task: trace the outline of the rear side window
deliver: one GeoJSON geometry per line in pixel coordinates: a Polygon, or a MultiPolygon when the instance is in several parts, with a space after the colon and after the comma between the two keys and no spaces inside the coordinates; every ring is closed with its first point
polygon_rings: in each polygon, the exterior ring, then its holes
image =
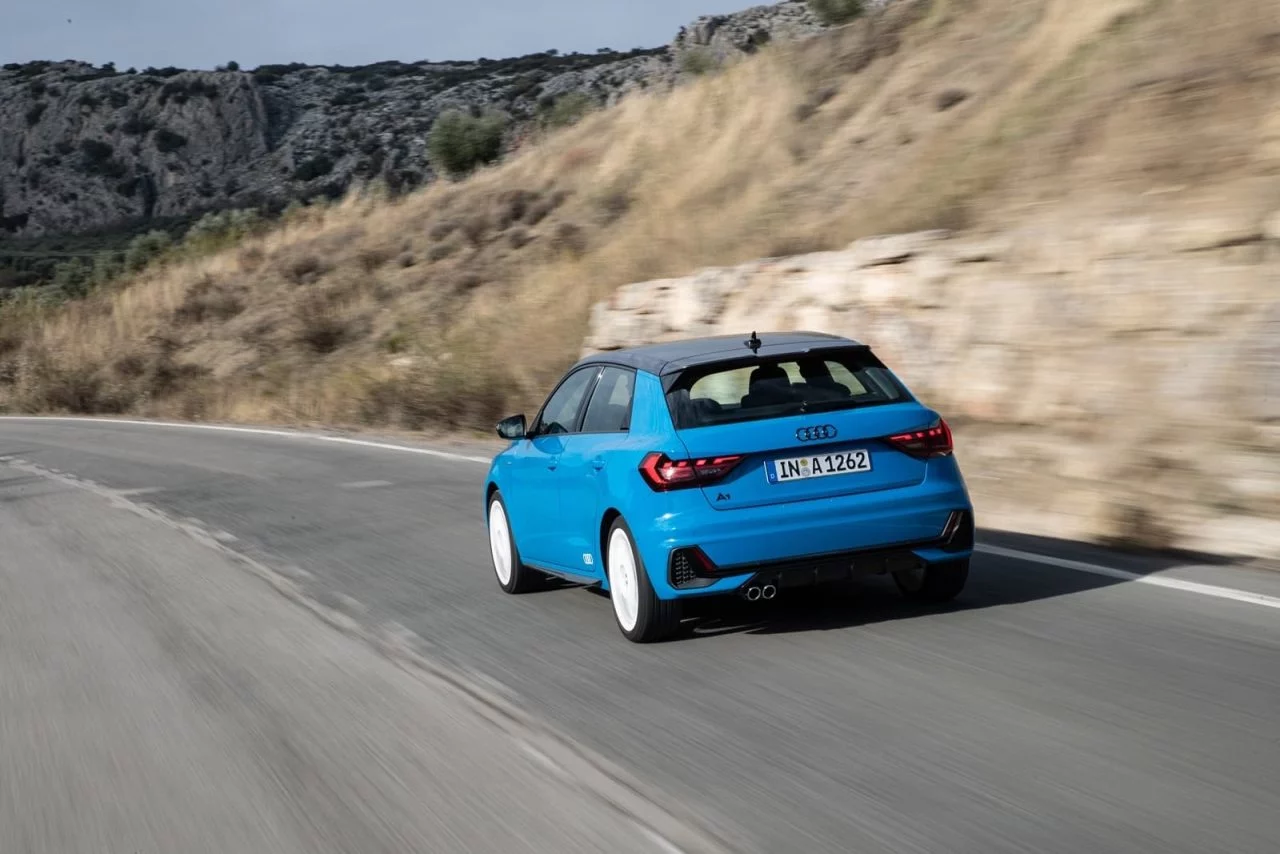
{"type": "Polygon", "coordinates": [[[833,411],[894,403],[910,399],[905,389],[869,350],[859,348],[755,360],[745,364],[740,361],[699,366],[683,372],[669,388],[667,399],[677,430],[764,419],[801,413],[833,411]]]}
{"type": "Polygon", "coordinates": [[[582,428],[583,433],[599,433],[620,432],[628,430],[635,382],[635,371],[618,367],[606,367],[602,373],[588,406],[582,428]]]}

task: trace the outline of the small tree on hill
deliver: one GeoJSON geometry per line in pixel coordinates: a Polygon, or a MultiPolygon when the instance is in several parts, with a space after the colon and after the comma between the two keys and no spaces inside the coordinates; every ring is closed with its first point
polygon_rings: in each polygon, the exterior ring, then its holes
{"type": "Polygon", "coordinates": [[[81,258],[59,263],[54,269],[53,283],[65,298],[74,299],[85,296],[88,292],[91,280],[91,270],[81,258]]]}
{"type": "Polygon", "coordinates": [[[125,252],[124,263],[126,268],[132,272],[140,271],[153,261],[163,256],[172,247],[172,239],[167,232],[160,230],[153,230],[147,233],[134,237],[130,242],[125,252]]]}
{"type": "Polygon", "coordinates": [[[478,117],[454,109],[443,113],[437,118],[432,128],[428,142],[428,152],[432,166],[438,171],[457,176],[467,175],[477,167],[496,161],[501,154],[503,138],[507,123],[505,115],[491,111],[478,117]]]}
{"type": "Polygon", "coordinates": [[[827,25],[839,25],[847,23],[860,16],[865,10],[865,0],[807,0],[809,7],[822,22],[827,25]]]}

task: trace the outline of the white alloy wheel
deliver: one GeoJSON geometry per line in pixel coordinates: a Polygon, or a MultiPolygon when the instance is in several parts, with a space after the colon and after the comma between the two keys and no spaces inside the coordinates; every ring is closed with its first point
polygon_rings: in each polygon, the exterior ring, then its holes
{"type": "Polygon", "coordinates": [[[513,571],[513,559],[509,527],[503,504],[496,498],[490,502],[489,535],[493,565],[499,581],[504,587],[510,584],[513,571]]]}
{"type": "Polygon", "coordinates": [[[638,573],[633,549],[627,533],[621,528],[616,528],[610,536],[607,559],[610,591],[613,607],[620,626],[627,632],[634,631],[639,618],[640,604],[640,593],[638,573]]]}

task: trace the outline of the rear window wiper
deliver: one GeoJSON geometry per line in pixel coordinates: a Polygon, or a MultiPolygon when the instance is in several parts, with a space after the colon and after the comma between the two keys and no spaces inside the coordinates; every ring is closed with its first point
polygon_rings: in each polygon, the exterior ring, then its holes
{"type": "Polygon", "coordinates": [[[847,399],[843,400],[807,401],[802,404],[801,412],[825,412],[856,408],[867,405],[871,405],[875,401],[869,401],[861,402],[854,399],[847,399]]]}

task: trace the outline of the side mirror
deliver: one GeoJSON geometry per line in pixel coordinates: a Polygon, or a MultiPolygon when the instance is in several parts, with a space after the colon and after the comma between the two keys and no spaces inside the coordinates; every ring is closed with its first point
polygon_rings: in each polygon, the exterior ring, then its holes
{"type": "Polygon", "coordinates": [[[519,414],[507,418],[499,422],[496,429],[498,434],[501,438],[514,441],[525,438],[527,429],[526,420],[524,414],[519,414]]]}

